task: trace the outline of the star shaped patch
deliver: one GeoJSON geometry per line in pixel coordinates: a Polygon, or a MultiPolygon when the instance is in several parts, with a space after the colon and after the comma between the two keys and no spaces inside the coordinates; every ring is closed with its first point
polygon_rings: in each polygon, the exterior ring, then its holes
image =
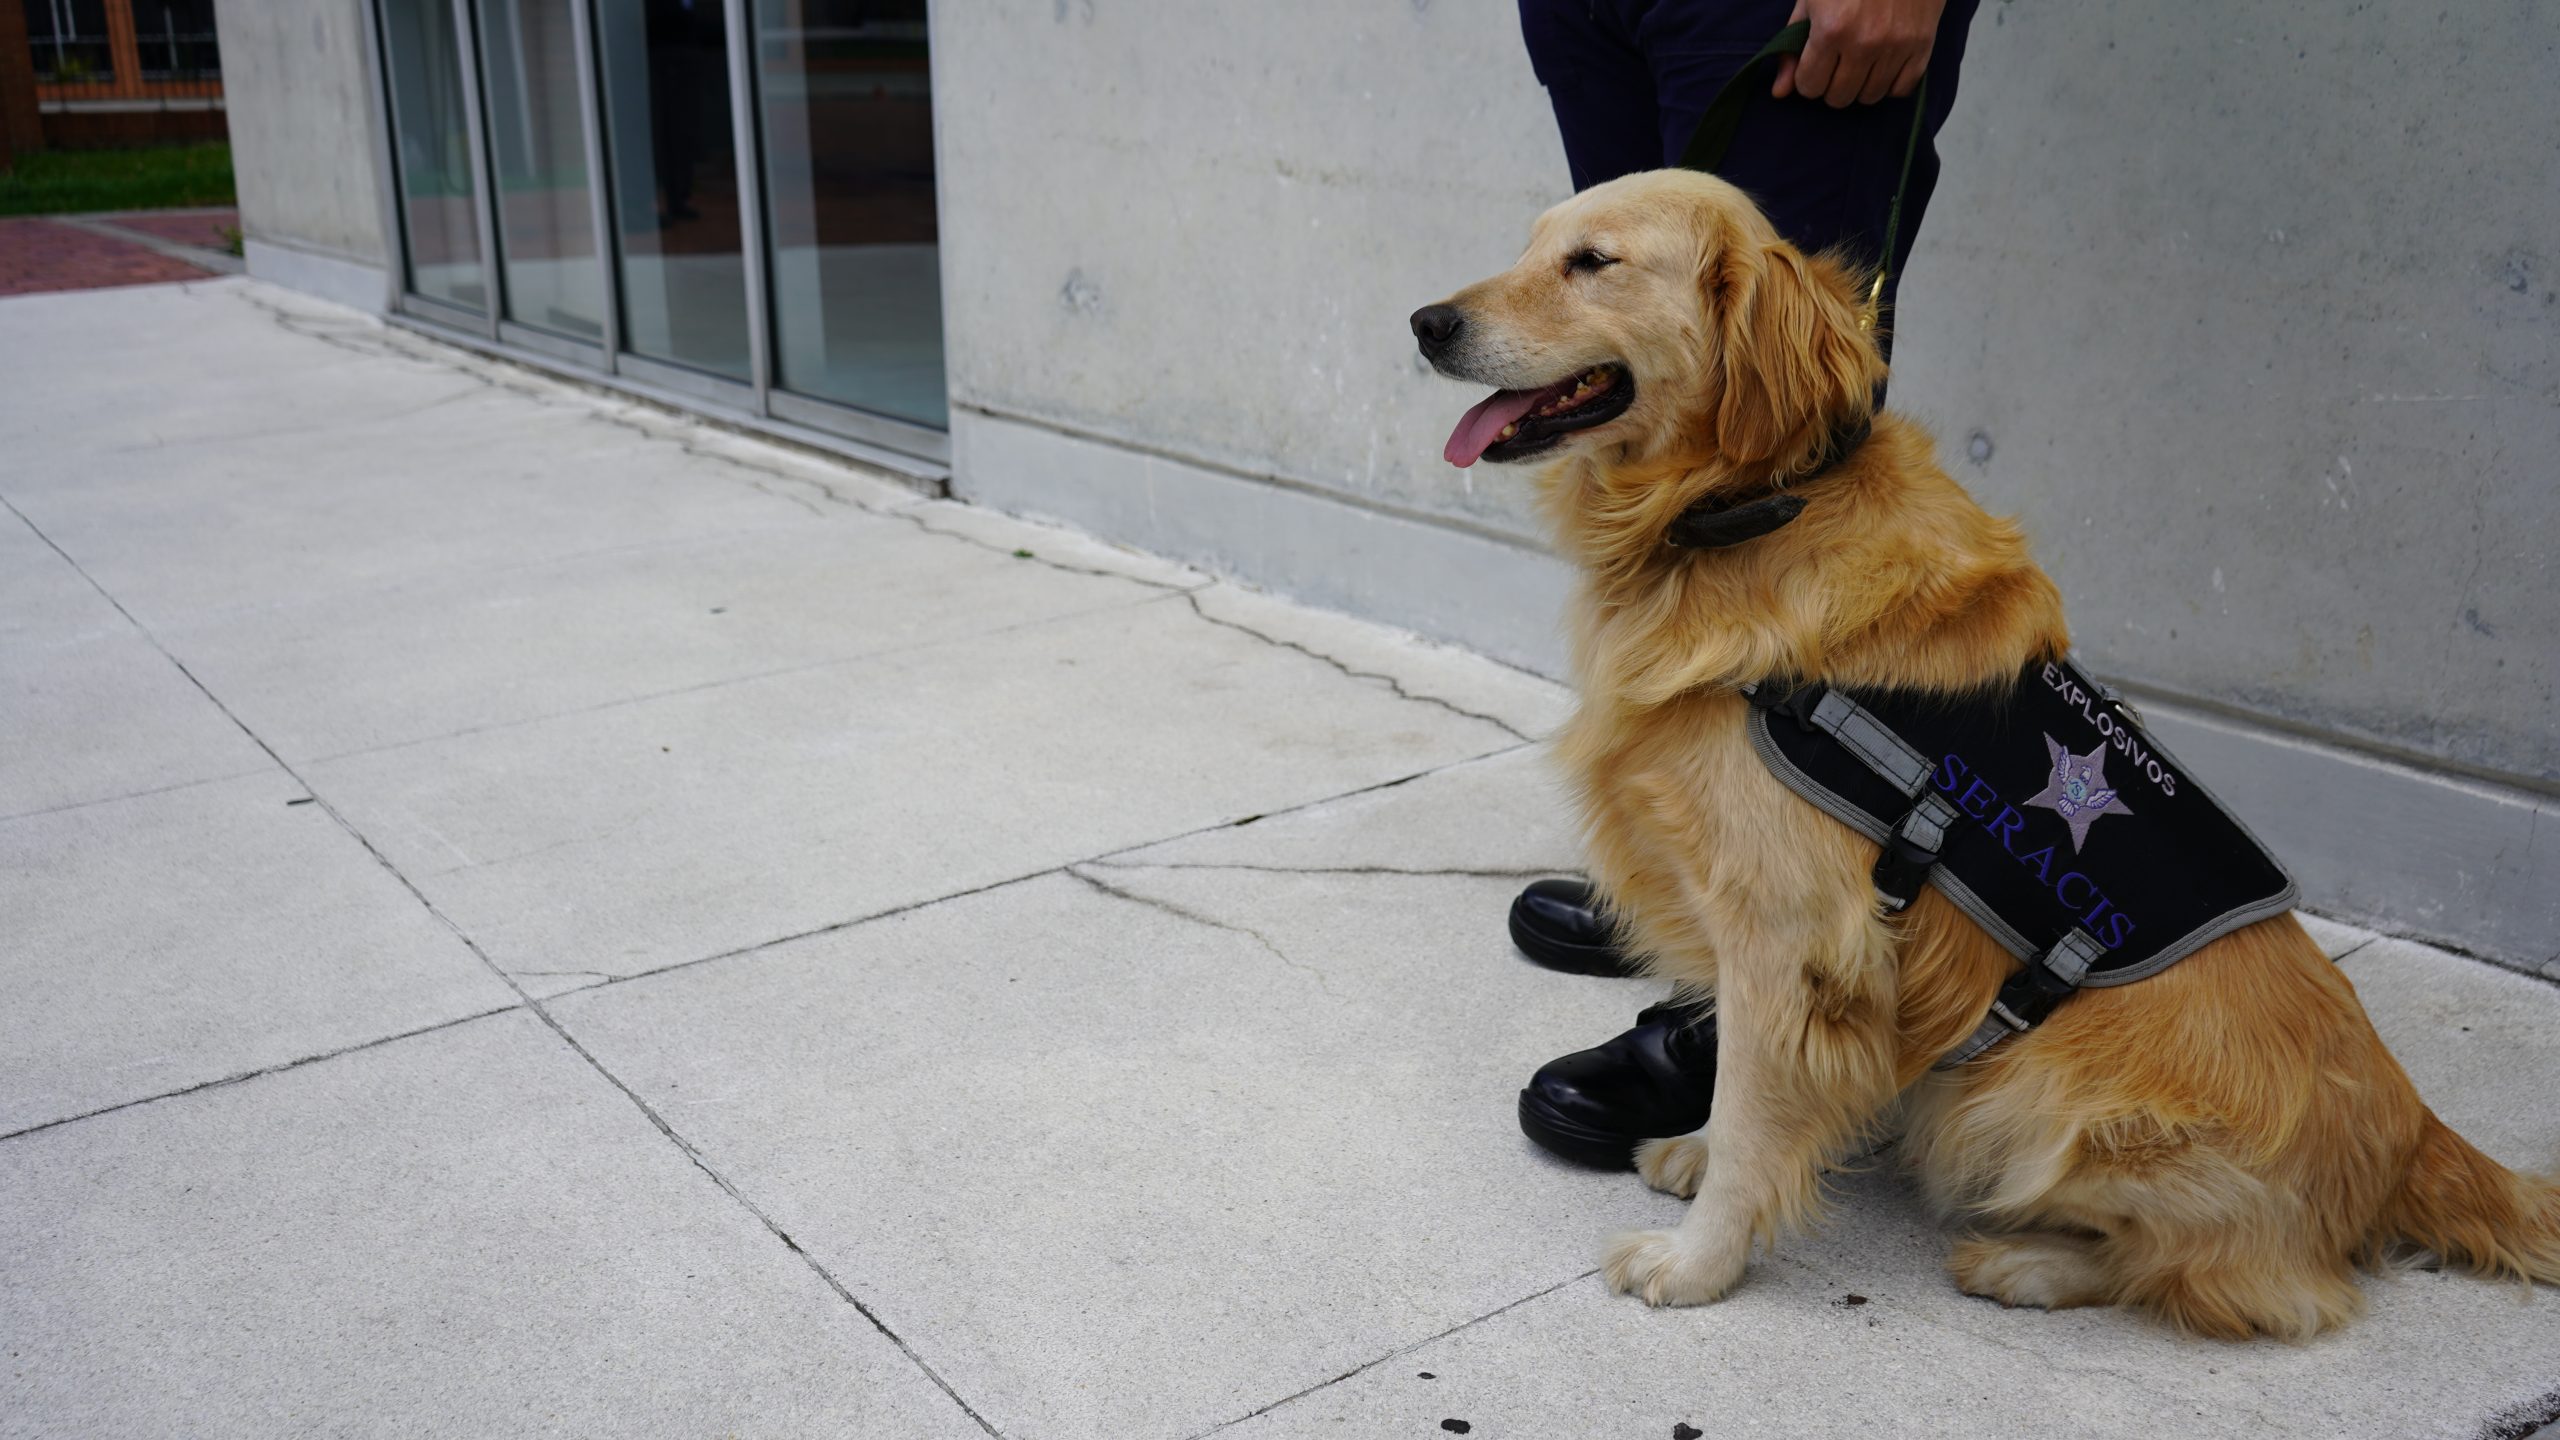
{"type": "Polygon", "coordinates": [[[2048,734],[2044,737],[2053,766],[2046,788],[2024,803],[2053,810],[2064,819],[2070,831],[2076,855],[2084,848],[2087,834],[2097,818],[2107,815],[2133,813],[2107,784],[2102,770],[2106,747],[2103,742],[2085,756],[2075,755],[2048,734]]]}

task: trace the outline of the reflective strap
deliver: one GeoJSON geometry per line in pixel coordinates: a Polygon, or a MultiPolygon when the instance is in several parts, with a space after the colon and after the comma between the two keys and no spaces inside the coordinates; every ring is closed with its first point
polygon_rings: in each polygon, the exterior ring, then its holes
{"type": "Polygon", "coordinates": [[[1951,801],[1934,792],[1922,797],[1913,810],[1906,814],[1897,830],[1897,834],[1908,839],[1917,847],[1933,855],[1942,851],[1948,827],[1960,813],[1951,801]]]}
{"type": "Polygon", "coordinates": [[[1830,734],[1862,762],[1906,796],[1917,796],[1925,787],[1933,767],[1930,761],[1907,743],[1879,718],[1838,690],[1825,693],[1809,717],[1812,724],[1830,734]]]}
{"type": "Polygon", "coordinates": [[[1884,842],[1871,878],[1888,912],[1898,913],[1908,907],[1938,862],[1948,829],[1960,812],[1942,796],[1933,791],[1923,795],[1884,842]]]}
{"type": "Polygon", "coordinates": [[[1987,1015],[1967,1039],[1934,1064],[1935,1070],[1953,1069],[1975,1059],[2002,1040],[2040,1024],[2061,1001],[2075,992],[2104,948],[2084,930],[2075,928],[2035,963],[2014,974],[1995,997],[1987,1015]]]}

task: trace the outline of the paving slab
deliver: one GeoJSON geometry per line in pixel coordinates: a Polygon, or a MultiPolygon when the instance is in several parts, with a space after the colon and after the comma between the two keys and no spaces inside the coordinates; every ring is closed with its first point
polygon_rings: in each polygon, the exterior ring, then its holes
{"type": "Polygon", "coordinates": [[[921,531],[896,519],[847,511],[837,519],[664,545],[621,548],[491,572],[436,573],[407,583],[177,624],[161,638],[286,760],[299,762],[513,724],[759,675],[779,673],[1158,598],[1162,588],[1117,576],[1071,572],[921,531]]]}
{"type": "Polygon", "coordinates": [[[256,282],[227,279],[76,294],[0,298],[0,404],[10,419],[10,490],[76,488],[98,472],[115,470],[150,451],[175,452],[241,435],[317,434],[335,423],[359,423],[409,410],[468,379],[450,365],[385,354],[375,339],[385,332],[379,320],[256,282]]]}
{"type": "MultiPolygon", "coordinates": [[[[1432,773],[1390,788],[1348,794],[1246,824],[1212,829],[1097,859],[1084,867],[1107,879],[1119,872],[1189,870],[1311,874],[1456,875],[1510,881],[1578,872],[1582,858],[1564,784],[1545,746],[1522,747],[1432,773]]],[[[1506,935],[1507,895],[1504,906],[1467,924],[1468,939],[1506,935]]]]}
{"type": "Polygon", "coordinates": [[[72,639],[129,628],[112,604],[33,529],[12,513],[0,510],[0,643],[31,634],[51,639],[72,639]]]}
{"type": "Polygon", "coordinates": [[[269,773],[2,821],[0,828],[0,1056],[0,1135],[515,1004],[518,998],[320,808],[289,775],[269,773]]]}
{"type": "Polygon", "coordinates": [[[0,1436],[869,1436],[948,1440],[985,1434],[944,1392],[540,1023],[521,1011],[0,1143],[0,1337],[0,1436]]]}
{"type": "Polygon", "coordinates": [[[0,510],[0,737],[0,818],[272,768],[270,758],[75,569],[14,515],[0,510]]]}
{"type": "MultiPolygon", "coordinates": [[[[1271,839],[1275,864],[1303,857],[1291,835],[1321,829],[1356,847],[1402,833],[1419,859],[1476,861],[1484,872],[1417,875],[1123,867],[1034,880],[783,947],[570,995],[552,1003],[563,1024],[881,1313],[1006,1434],[1112,1437],[1187,1436],[1588,1269],[1599,1216],[1619,1184],[1549,1161],[1516,1133],[1512,1096],[1536,1063],[1619,1030],[1655,987],[1537,970],[1509,949],[1502,918],[1521,863],[1551,856],[1561,836],[1531,761],[1510,755],[1443,771],[1370,797],[1217,833],[1271,839]],[[1449,846],[1448,816],[1465,811],[1495,847],[1464,857],[1449,846]]],[[[1676,1204],[1637,1197],[1631,1215],[1668,1219],[1676,1204]]],[[[1204,836],[1204,860],[1236,853],[1204,836]]]]}
{"type": "Polygon", "coordinates": [[[2311,937],[2331,959],[2336,959],[2380,938],[2372,932],[2351,924],[2297,910],[2296,917],[2311,937]]]}
{"type": "MultiPolygon", "coordinates": [[[[1586,1278],[1420,1346],[1375,1358],[1369,1369],[1220,1433],[1245,1437],[1432,1434],[1442,1419],[1465,1420],[1476,1437],[1666,1435],[1679,1423],[1711,1435],[2118,1436],[2399,1436],[2475,1440],[2522,1416],[2547,1417],[2560,1407],[2560,1294],[2419,1269],[2365,1279],[2368,1313],[2349,1327],[2304,1345],[2191,1342],[2118,1310],[2012,1311],[1958,1294],[1940,1269],[1947,1240],[1888,1162],[1843,1180],[1829,1225],[1761,1260],[1727,1301],[1695,1310],[1652,1311],[1586,1278]]],[[[2560,1064],[2560,988],[2418,946],[2386,940],[2358,949],[2343,963],[2384,1035],[2438,1113],[2495,1156],[2519,1168],[2547,1168],[2560,1153],[2560,1117],[2547,1100],[2560,1064]]],[[[1627,1178],[1587,1222],[1595,1249],[1600,1230],[1643,1221],[1654,1199],[1627,1178]]]]}
{"type": "Polygon", "coordinates": [[[629,434],[563,410],[545,409],[447,374],[442,402],[398,416],[317,426],[312,431],[182,445],[99,466],[76,488],[35,489],[10,480],[6,492],[18,509],[146,626],[162,631],[219,613],[318,600],[443,574],[488,573],[578,555],[819,523],[805,505],[667,446],[635,444],[629,434]]]}
{"type": "MultiPolygon", "coordinates": [[[[2340,962],[2385,1041],[2436,1113],[2483,1150],[2516,1170],[2560,1173],[2560,1003],[2560,981],[2530,977],[2403,940],[2379,937],[2340,962]]],[[[2560,1351],[2555,1351],[2554,1386],[2560,1389],[2560,1351]]]]}
{"type": "Polygon", "coordinates": [[[315,764],[303,773],[503,966],[560,985],[692,960],[1033,873],[1107,851],[1388,781],[1519,743],[1506,730],[1348,678],[1325,662],[1201,620],[1176,595],[944,644],[315,764]]]}
{"type": "Polygon", "coordinates": [[[215,613],[308,601],[455,572],[489,573],[576,555],[820,523],[816,505],[776,487],[774,476],[712,450],[656,440],[563,386],[502,387],[486,372],[423,360],[402,350],[373,322],[322,306],[312,322],[341,337],[338,348],[277,329],[263,305],[274,292],[236,280],[189,291],[152,291],[152,313],[87,315],[114,330],[149,324],[177,335],[167,350],[115,355],[68,335],[84,309],[45,324],[27,323],[35,299],[0,304],[0,393],[8,394],[14,456],[0,494],[155,632],[215,613]],[[81,354],[82,365],[46,367],[28,356],[81,354]],[[106,403],[88,393],[103,376],[106,403]]]}

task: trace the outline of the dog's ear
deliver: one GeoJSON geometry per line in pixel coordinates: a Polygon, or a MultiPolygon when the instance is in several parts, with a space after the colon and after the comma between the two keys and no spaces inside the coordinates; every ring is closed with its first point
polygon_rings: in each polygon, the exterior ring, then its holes
{"type": "Polygon", "coordinates": [[[1853,276],[1835,260],[1808,257],[1786,243],[1731,238],[1702,264],[1715,373],[1722,388],[1714,403],[1716,451],[1730,459],[1772,458],[1818,423],[1865,410],[1884,370],[1872,337],[1861,323],[1853,276]]]}

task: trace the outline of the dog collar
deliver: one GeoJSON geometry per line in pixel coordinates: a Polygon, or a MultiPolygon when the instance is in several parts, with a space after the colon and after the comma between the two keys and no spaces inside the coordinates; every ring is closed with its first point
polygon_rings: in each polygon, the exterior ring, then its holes
{"type": "MultiPolygon", "coordinates": [[[[1682,512],[1665,531],[1665,543],[1680,549],[1724,549],[1771,533],[1796,519],[1806,507],[1806,499],[1773,483],[1754,496],[1740,497],[1711,496],[1700,499],[1682,512]]],[[[1872,434],[1873,416],[1863,415],[1834,429],[1814,465],[1795,481],[1799,486],[1819,480],[1852,454],[1872,434]]]]}

